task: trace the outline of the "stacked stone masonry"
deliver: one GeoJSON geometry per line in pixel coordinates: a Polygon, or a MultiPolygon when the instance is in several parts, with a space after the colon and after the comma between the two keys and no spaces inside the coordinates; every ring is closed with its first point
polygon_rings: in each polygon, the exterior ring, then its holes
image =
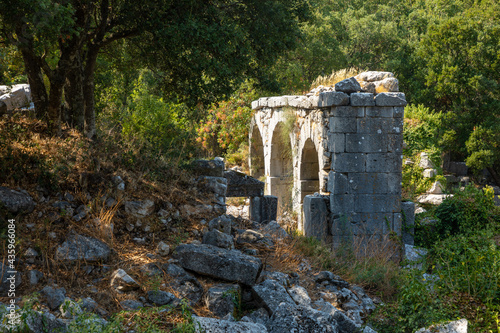
{"type": "Polygon", "coordinates": [[[250,133],[250,164],[253,175],[264,181],[266,185],[266,193],[277,197],[280,211],[292,209],[300,216],[299,227],[307,236],[315,236],[336,246],[356,236],[387,235],[391,230],[401,236],[401,201],[403,117],[406,102],[404,93],[393,91],[375,93],[363,91],[361,87],[375,86],[379,92],[390,78],[391,89],[397,89],[397,81],[390,72],[368,72],[335,84],[335,91],[319,88],[304,96],[287,96],[262,98],[251,103],[255,112],[250,133]],[[303,200],[311,195],[319,198],[303,200]]]}

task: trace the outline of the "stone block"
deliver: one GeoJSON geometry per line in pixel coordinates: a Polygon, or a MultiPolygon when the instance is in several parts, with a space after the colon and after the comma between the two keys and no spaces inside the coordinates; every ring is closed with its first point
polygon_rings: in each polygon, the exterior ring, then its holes
{"type": "Polygon", "coordinates": [[[350,96],[352,106],[375,106],[374,95],[373,93],[352,93],[350,96]]]}
{"type": "Polygon", "coordinates": [[[402,173],[400,172],[393,172],[387,174],[388,185],[388,189],[387,193],[400,195],[401,194],[402,182],[402,173]]]}
{"type": "Polygon", "coordinates": [[[330,210],[332,214],[344,214],[349,213],[354,211],[354,201],[355,203],[354,195],[348,194],[342,194],[338,195],[334,194],[330,194],[330,210]]]}
{"type": "Polygon", "coordinates": [[[403,127],[404,125],[403,118],[394,118],[393,120],[392,118],[392,123],[389,133],[395,134],[399,134],[403,133],[403,127]]]}
{"type": "Polygon", "coordinates": [[[425,169],[423,172],[423,177],[426,178],[431,178],[437,175],[437,170],[435,169],[425,169]]]}
{"type": "Polygon", "coordinates": [[[349,95],[343,92],[331,91],[327,91],[329,92],[321,92],[319,95],[319,99],[318,106],[321,107],[339,106],[344,105],[349,105],[349,95]]]}
{"type": "Polygon", "coordinates": [[[388,119],[378,118],[358,118],[357,121],[357,133],[378,134],[383,134],[390,133],[392,129],[392,121],[388,119]]]}
{"type": "Polygon", "coordinates": [[[362,90],[360,85],[357,80],[353,77],[351,77],[343,80],[335,84],[335,91],[338,91],[348,93],[352,93],[357,92],[362,90]]]}
{"type": "Polygon", "coordinates": [[[404,116],[404,106],[399,106],[397,107],[393,107],[393,117],[396,118],[403,118],[404,116]]]}
{"type": "Polygon", "coordinates": [[[222,249],[209,245],[181,244],[176,247],[174,254],[174,258],[178,260],[180,265],[185,269],[193,271],[200,274],[228,281],[241,283],[247,285],[253,285],[255,282],[262,268],[262,264],[261,260],[255,257],[242,254],[239,251],[222,249]]]}
{"type": "Polygon", "coordinates": [[[316,196],[306,195],[303,202],[304,222],[303,226],[304,230],[304,235],[307,237],[314,237],[321,241],[326,241],[328,234],[328,217],[329,213],[328,210],[329,198],[326,196],[316,196]]]}
{"type": "Polygon", "coordinates": [[[328,176],[327,191],[331,193],[332,194],[349,194],[351,191],[347,175],[339,172],[331,171],[328,176]]]}
{"type": "Polygon", "coordinates": [[[321,167],[323,170],[330,170],[331,168],[331,162],[332,154],[326,150],[324,150],[323,153],[323,157],[324,158],[320,159],[321,167]]]}
{"type": "Polygon", "coordinates": [[[393,231],[399,236],[403,235],[402,234],[402,226],[403,218],[402,214],[398,212],[399,213],[394,213],[393,216],[392,231],[393,231]]]}
{"type": "Polygon", "coordinates": [[[390,72],[374,71],[369,71],[358,74],[354,77],[359,81],[373,82],[377,81],[381,81],[386,78],[394,77],[394,74],[390,72]]]}
{"type": "Polygon", "coordinates": [[[257,99],[256,101],[252,101],[251,104],[251,106],[253,110],[257,110],[261,108],[259,105],[259,101],[257,99]]]}
{"type": "Polygon", "coordinates": [[[383,213],[400,212],[400,196],[391,194],[360,194],[355,196],[354,205],[354,211],[362,213],[383,213]]]}
{"type": "Polygon", "coordinates": [[[384,92],[377,94],[375,97],[375,102],[376,106],[404,106],[407,104],[405,96],[405,94],[400,92],[384,92]]]}
{"type": "Polygon", "coordinates": [[[215,159],[213,160],[197,160],[191,163],[191,168],[195,174],[199,175],[215,177],[223,177],[224,168],[225,168],[223,159],[215,159]]]}
{"type": "Polygon", "coordinates": [[[388,233],[392,227],[393,221],[393,213],[360,213],[356,214],[353,214],[351,218],[351,230],[352,234],[358,236],[369,235],[373,235],[377,234],[380,235],[388,233]]]}
{"type": "Polygon", "coordinates": [[[340,216],[332,219],[331,221],[330,230],[329,230],[334,239],[339,236],[352,236],[352,225],[354,222],[350,219],[349,215],[342,215],[340,216]]]}
{"type": "Polygon", "coordinates": [[[227,180],[227,188],[226,197],[256,197],[264,195],[264,187],[265,183],[238,171],[231,170],[224,172],[224,176],[227,180]]]}
{"type": "Polygon", "coordinates": [[[332,170],[339,172],[365,172],[366,168],[366,158],[367,154],[359,153],[345,153],[343,154],[332,154],[332,170]]]}
{"type": "Polygon", "coordinates": [[[357,129],[357,121],[355,120],[360,120],[353,117],[330,117],[329,127],[329,131],[332,133],[356,133],[357,129]]]}
{"type": "Polygon", "coordinates": [[[346,152],[374,153],[382,153],[387,152],[388,148],[387,136],[382,134],[347,134],[345,139],[346,143],[346,152]]]}
{"type": "Polygon", "coordinates": [[[362,194],[387,193],[388,189],[388,179],[387,174],[383,173],[349,173],[349,184],[354,194],[362,194]]]}
{"type": "Polygon", "coordinates": [[[331,112],[331,116],[336,117],[364,117],[365,111],[364,112],[364,107],[342,106],[335,106],[337,107],[332,107],[331,112]]]}
{"type": "Polygon", "coordinates": [[[402,218],[403,216],[402,227],[402,240],[404,244],[414,245],[414,237],[415,215],[415,203],[408,201],[402,201],[401,204],[402,218]]]}
{"type": "Polygon", "coordinates": [[[278,198],[275,196],[267,196],[259,197],[255,197],[251,198],[250,203],[250,220],[255,221],[261,223],[266,223],[277,219],[277,214],[278,198]]]}
{"type": "Polygon", "coordinates": [[[330,152],[337,153],[341,153],[345,152],[345,135],[343,134],[337,134],[331,133],[328,135],[327,150],[330,152]]]}
{"type": "Polygon", "coordinates": [[[275,97],[270,97],[267,102],[268,106],[272,108],[277,108],[282,107],[287,105],[287,97],[283,96],[279,96],[275,97]]]}
{"type": "Polygon", "coordinates": [[[387,153],[374,153],[370,154],[366,154],[366,172],[397,172],[401,170],[401,160],[399,154],[387,153]]]}
{"type": "Polygon", "coordinates": [[[393,107],[367,107],[365,110],[367,118],[368,117],[375,117],[388,118],[392,118],[393,116],[393,107]]]}
{"type": "Polygon", "coordinates": [[[403,137],[402,133],[400,134],[391,134],[387,135],[387,140],[388,144],[387,149],[388,152],[393,152],[401,154],[403,153],[403,137]]]}

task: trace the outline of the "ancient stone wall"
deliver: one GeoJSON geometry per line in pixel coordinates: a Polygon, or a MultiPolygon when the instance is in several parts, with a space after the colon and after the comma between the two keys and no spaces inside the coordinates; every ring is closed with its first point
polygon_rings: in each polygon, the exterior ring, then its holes
{"type": "Polygon", "coordinates": [[[352,240],[352,236],[366,236],[387,234],[392,231],[401,234],[401,199],[403,114],[406,103],[405,95],[397,91],[397,81],[390,72],[366,72],[338,83],[334,87],[320,87],[303,96],[288,96],[261,98],[251,104],[255,112],[250,133],[250,162],[252,173],[266,182],[266,194],[278,196],[279,211],[294,210],[299,216],[299,228],[308,236],[315,236],[336,246],[345,240],[352,240]]]}

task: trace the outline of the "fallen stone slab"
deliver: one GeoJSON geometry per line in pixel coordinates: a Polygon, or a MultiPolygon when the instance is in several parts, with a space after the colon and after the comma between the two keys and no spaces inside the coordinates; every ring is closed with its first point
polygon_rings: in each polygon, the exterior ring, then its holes
{"type": "Polygon", "coordinates": [[[55,256],[57,260],[70,261],[77,261],[84,260],[88,262],[105,261],[110,257],[111,250],[105,243],[95,238],[83,236],[78,234],[72,233],[68,237],[64,243],[57,248],[55,256]]]}
{"type": "Polygon", "coordinates": [[[238,296],[241,291],[241,287],[237,284],[219,284],[214,286],[209,289],[205,298],[205,303],[210,311],[214,314],[220,318],[222,318],[229,314],[233,314],[235,310],[238,296]]]}
{"type": "Polygon", "coordinates": [[[194,325],[196,328],[196,332],[225,333],[231,332],[232,333],[266,333],[268,332],[265,326],[261,324],[248,322],[236,322],[211,318],[193,316],[194,325]]]}
{"type": "Polygon", "coordinates": [[[299,306],[287,303],[281,303],[276,310],[267,324],[268,333],[310,332],[319,333],[335,333],[342,332],[344,331],[339,331],[337,323],[333,316],[320,311],[315,310],[309,307],[299,306]]]}
{"type": "Polygon", "coordinates": [[[295,303],[286,290],[280,283],[274,280],[268,279],[259,284],[252,287],[252,292],[259,303],[264,307],[272,314],[273,314],[281,303],[287,303],[295,305],[295,303]]]}
{"type": "Polygon", "coordinates": [[[446,199],[453,196],[454,195],[446,194],[426,194],[422,195],[417,198],[417,202],[418,202],[422,204],[426,204],[439,205],[446,199]]]}
{"type": "Polygon", "coordinates": [[[199,281],[193,275],[188,273],[181,267],[174,264],[169,264],[165,269],[167,274],[172,277],[171,282],[167,285],[177,292],[180,298],[186,299],[189,301],[189,305],[193,306],[198,303],[201,299],[204,292],[203,288],[199,281]]]}
{"type": "Polygon", "coordinates": [[[228,281],[242,283],[246,285],[254,285],[256,280],[260,273],[262,268],[262,264],[261,260],[252,256],[246,255],[234,250],[228,250],[205,244],[200,245],[192,244],[182,244],[176,247],[173,257],[179,261],[179,265],[186,269],[191,270],[197,273],[228,281]]]}
{"type": "Polygon", "coordinates": [[[194,173],[198,175],[217,177],[223,177],[224,168],[225,168],[223,159],[215,159],[213,160],[197,160],[191,163],[191,168],[194,173]]]}
{"type": "Polygon", "coordinates": [[[19,191],[0,186],[0,205],[6,208],[10,212],[14,214],[25,213],[31,213],[35,207],[35,203],[30,195],[26,193],[19,191]]]}

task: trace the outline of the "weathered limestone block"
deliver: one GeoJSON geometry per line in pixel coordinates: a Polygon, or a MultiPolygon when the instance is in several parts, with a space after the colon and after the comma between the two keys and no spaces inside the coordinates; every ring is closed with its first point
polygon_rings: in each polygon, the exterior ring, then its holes
{"type": "Polygon", "coordinates": [[[364,117],[365,113],[365,109],[364,107],[344,106],[337,106],[332,108],[330,113],[332,117],[364,117]]]}
{"type": "Polygon", "coordinates": [[[363,213],[365,212],[369,213],[382,212],[396,212],[400,211],[400,198],[398,195],[388,194],[360,194],[355,196],[354,209],[357,212],[363,213]]]}
{"type": "Polygon", "coordinates": [[[392,107],[366,107],[365,112],[367,117],[373,117],[392,118],[394,115],[394,108],[392,107]]]}
{"type": "Polygon", "coordinates": [[[227,188],[226,197],[259,197],[264,195],[264,189],[265,183],[238,171],[231,170],[224,172],[224,176],[227,180],[227,188]]]}
{"type": "Polygon", "coordinates": [[[318,106],[321,107],[339,106],[344,105],[349,105],[349,95],[343,92],[337,91],[331,91],[327,92],[321,92],[319,95],[319,99],[318,106]]]}
{"type": "Polygon", "coordinates": [[[237,322],[212,318],[193,316],[193,322],[197,332],[226,333],[224,332],[239,333],[267,333],[268,331],[264,325],[258,323],[242,322],[244,321],[237,322]]]}
{"type": "Polygon", "coordinates": [[[328,176],[327,191],[333,194],[347,194],[351,193],[352,190],[349,183],[348,176],[345,174],[339,172],[331,171],[328,176]]]}
{"type": "Polygon", "coordinates": [[[377,94],[387,92],[398,92],[399,90],[399,83],[397,79],[393,77],[389,77],[380,81],[374,82],[375,88],[375,93],[377,94]]]}
{"type": "Polygon", "coordinates": [[[402,234],[402,240],[404,244],[414,245],[414,237],[415,215],[415,203],[409,201],[405,201],[401,203],[401,210],[403,215],[402,234]]]}
{"type": "Polygon", "coordinates": [[[404,106],[407,104],[406,100],[405,95],[404,93],[396,92],[382,92],[384,93],[380,93],[375,96],[375,102],[377,106],[404,106]]]}
{"type": "Polygon", "coordinates": [[[219,177],[223,177],[224,168],[225,168],[223,160],[217,158],[213,160],[197,160],[191,163],[191,168],[195,174],[204,176],[219,177]]]}
{"type": "Polygon", "coordinates": [[[375,104],[374,97],[374,93],[352,93],[350,96],[351,103],[349,103],[353,106],[367,106],[367,107],[376,105],[375,104]]]}
{"type": "MultiPolygon", "coordinates": [[[[401,195],[402,181],[402,176],[401,172],[393,172],[387,174],[388,182],[388,189],[387,194],[392,194],[401,195]]],[[[401,169],[400,167],[399,170],[401,169]]]]}
{"type": "Polygon", "coordinates": [[[288,303],[283,303],[279,305],[267,324],[270,333],[310,332],[325,333],[335,333],[340,332],[338,326],[336,319],[331,315],[325,313],[308,307],[300,306],[288,303]]]}
{"type": "Polygon", "coordinates": [[[387,152],[388,148],[387,136],[380,134],[346,134],[346,152],[351,152],[374,153],[382,153],[387,152]]]}
{"type": "Polygon", "coordinates": [[[467,333],[468,322],[467,319],[460,319],[460,320],[438,325],[432,325],[431,327],[427,328],[422,328],[415,332],[416,333],[432,333],[430,332],[439,333],[467,333]]]}
{"type": "Polygon", "coordinates": [[[353,193],[360,194],[386,193],[388,192],[388,178],[386,173],[350,173],[348,179],[353,193]]]}
{"type": "Polygon", "coordinates": [[[221,232],[215,229],[205,233],[203,236],[203,244],[207,244],[222,248],[229,249],[230,249],[234,248],[234,240],[232,235],[221,232]]]}
{"type": "Polygon", "coordinates": [[[390,132],[393,124],[392,119],[376,118],[363,118],[357,118],[357,133],[364,133],[371,134],[369,133],[385,134],[390,132]]]}
{"type": "Polygon", "coordinates": [[[303,202],[304,220],[304,235],[307,237],[314,237],[321,241],[327,241],[328,231],[328,218],[329,212],[328,210],[329,200],[327,196],[316,196],[306,195],[303,202]]]}
{"type": "Polygon", "coordinates": [[[394,74],[390,72],[376,71],[368,71],[359,74],[355,76],[355,79],[359,81],[363,81],[370,82],[380,81],[386,78],[389,78],[394,77],[394,74]]]}
{"type": "Polygon", "coordinates": [[[388,153],[374,153],[366,155],[366,172],[387,172],[390,170],[397,170],[401,169],[401,159],[399,155],[388,153]]]}
{"type": "Polygon", "coordinates": [[[271,221],[276,220],[277,216],[278,198],[275,196],[271,196],[267,195],[269,196],[257,197],[251,198],[250,203],[250,219],[257,222],[262,223],[266,223],[271,221]]]}
{"type": "Polygon", "coordinates": [[[360,153],[345,153],[343,154],[332,154],[332,170],[343,173],[352,172],[364,172],[366,169],[366,154],[360,153]]]}
{"type": "Polygon", "coordinates": [[[361,120],[353,117],[331,117],[330,120],[329,127],[329,131],[332,133],[356,133],[357,129],[357,121],[361,120]]]}
{"type": "Polygon", "coordinates": [[[330,211],[332,214],[349,213],[353,212],[354,210],[354,195],[350,194],[336,195],[338,194],[331,194],[330,197],[330,211]]]}
{"type": "Polygon", "coordinates": [[[345,150],[345,134],[329,133],[328,136],[327,146],[327,150],[330,152],[337,153],[343,153],[345,150]]]}
{"type": "Polygon", "coordinates": [[[360,85],[358,81],[353,77],[350,78],[346,79],[345,79],[335,84],[335,91],[340,92],[344,92],[349,94],[352,93],[357,92],[362,90],[360,85]]]}
{"type": "Polygon", "coordinates": [[[245,255],[235,250],[228,250],[219,248],[209,245],[182,244],[176,247],[173,257],[179,261],[179,265],[186,269],[191,270],[200,274],[228,281],[242,283],[248,285],[254,284],[262,268],[262,264],[261,260],[252,256],[245,255]]]}
{"type": "Polygon", "coordinates": [[[279,305],[283,302],[295,305],[295,303],[289,295],[284,287],[278,282],[274,280],[268,279],[261,283],[252,287],[252,292],[259,303],[263,306],[272,314],[275,312],[279,305]]]}
{"type": "Polygon", "coordinates": [[[215,194],[219,196],[226,196],[227,188],[227,184],[228,180],[227,179],[223,177],[202,176],[197,179],[198,186],[205,190],[215,194]]]}

